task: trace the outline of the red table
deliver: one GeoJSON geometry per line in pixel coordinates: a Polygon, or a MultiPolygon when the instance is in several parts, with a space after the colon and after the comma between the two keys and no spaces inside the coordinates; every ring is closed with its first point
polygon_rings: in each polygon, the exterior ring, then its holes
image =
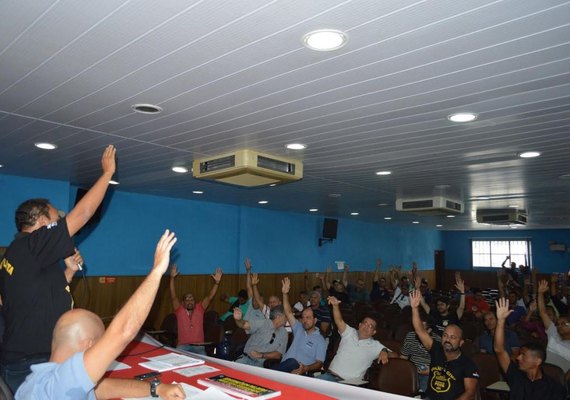
{"type": "MultiPolygon", "coordinates": [[[[206,365],[219,369],[219,371],[204,374],[190,377],[186,377],[173,371],[166,371],[161,373],[160,380],[169,384],[174,381],[187,383],[201,389],[207,388],[197,383],[197,380],[220,374],[225,374],[229,376],[273,389],[281,391],[281,395],[276,399],[291,400],[299,400],[303,399],[320,400],[326,400],[335,399],[329,396],[264,378],[243,372],[239,370],[240,364],[235,363],[235,368],[231,368],[218,364],[214,362],[206,361],[206,365]]],[[[140,362],[149,361],[142,357],[152,357],[171,352],[169,350],[149,344],[140,342],[132,342],[123,352],[117,360],[130,366],[131,368],[118,371],[112,371],[106,375],[118,378],[132,378],[136,375],[142,374],[151,371],[139,365],[140,362]]]]}

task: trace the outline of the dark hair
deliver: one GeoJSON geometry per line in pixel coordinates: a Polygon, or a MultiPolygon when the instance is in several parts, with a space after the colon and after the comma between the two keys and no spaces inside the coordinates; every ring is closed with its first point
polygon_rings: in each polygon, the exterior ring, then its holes
{"type": "Polygon", "coordinates": [[[379,325],[379,321],[378,319],[375,315],[371,314],[368,314],[364,315],[360,322],[361,324],[366,318],[370,319],[375,322],[376,327],[377,329],[379,325]]]}
{"type": "Polygon", "coordinates": [[[248,294],[246,290],[243,289],[238,292],[238,297],[245,299],[248,299],[248,294]]]}
{"type": "Polygon", "coordinates": [[[544,347],[544,346],[539,343],[535,342],[527,342],[521,346],[521,348],[525,348],[529,350],[531,352],[537,357],[541,359],[541,361],[540,365],[542,365],[546,360],[546,351],[544,347]]]}
{"type": "Polygon", "coordinates": [[[26,227],[32,227],[37,221],[40,216],[45,216],[49,218],[49,201],[46,199],[39,198],[37,199],[30,199],[20,204],[15,213],[15,222],[18,232],[20,232],[26,227]]]}
{"type": "Polygon", "coordinates": [[[450,300],[446,297],[445,297],[441,296],[443,297],[438,297],[435,301],[435,303],[439,302],[446,303],[444,304],[448,305],[450,304],[450,300]]]}

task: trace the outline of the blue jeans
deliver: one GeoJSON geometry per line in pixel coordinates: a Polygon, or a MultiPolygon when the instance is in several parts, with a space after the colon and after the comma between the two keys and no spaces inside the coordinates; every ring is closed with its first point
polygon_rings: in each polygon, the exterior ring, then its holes
{"type": "Polygon", "coordinates": [[[318,379],[320,379],[333,382],[337,382],[343,379],[339,377],[328,372],[325,372],[315,377],[318,379]]]}
{"type": "Polygon", "coordinates": [[[0,374],[14,394],[16,392],[20,385],[24,382],[26,378],[31,372],[31,365],[47,362],[49,359],[49,355],[41,357],[29,357],[13,362],[0,364],[0,374]]]}
{"type": "Polygon", "coordinates": [[[424,393],[427,391],[428,382],[429,378],[429,375],[425,375],[417,374],[418,378],[419,389],[424,393]]]}
{"type": "Polygon", "coordinates": [[[175,348],[182,350],[205,356],[207,355],[206,353],[205,346],[201,346],[186,344],[182,344],[184,345],[179,345],[175,348]]]}
{"type": "Polygon", "coordinates": [[[277,364],[271,365],[271,369],[280,371],[285,372],[290,372],[296,369],[300,366],[298,362],[293,358],[289,358],[277,364]]]}

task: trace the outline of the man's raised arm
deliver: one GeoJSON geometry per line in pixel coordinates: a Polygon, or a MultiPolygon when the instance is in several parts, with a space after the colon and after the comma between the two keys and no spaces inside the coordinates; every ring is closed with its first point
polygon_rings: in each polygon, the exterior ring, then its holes
{"type": "Polygon", "coordinates": [[[285,315],[292,328],[297,322],[297,321],[292,310],[289,300],[288,294],[290,290],[290,281],[288,277],[285,277],[282,281],[283,308],[284,308],[285,315]]]}
{"type": "Polygon", "coordinates": [[[415,290],[410,293],[410,303],[412,310],[412,323],[415,331],[417,335],[424,347],[428,350],[430,350],[433,344],[433,340],[429,334],[424,328],[419,314],[419,307],[422,296],[420,290],[415,290]]]}
{"type": "Polygon", "coordinates": [[[509,309],[509,301],[504,298],[500,298],[496,303],[497,324],[494,336],[494,349],[497,359],[502,371],[506,373],[510,363],[510,355],[506,352],[504,347],[505,327],[505,323],[508,315],[514,311],[509,309]]]}
{"type": "Polygon", "coordinates": [[[342,302],[337,299],[337,298],[333,296],[329,296],[328,298],[328,302],[332,307],[334,321],[340,334],[342,334],[345,330],[347,326],[342,317],[342,315],[340,310],[339,305],[342,302]]]}
{"type": "Polygon", "coordinates": [[[211,275],[212,279],[214,280],[214,284],[212,286],[208,295],[203,299],[201,303],[204,309],[208,308],[211,301],[212,301],[216,294],[220,284],[223,274],[223,272],[221,268],[216,268],[216,269],[215,273],[211,275]]]}

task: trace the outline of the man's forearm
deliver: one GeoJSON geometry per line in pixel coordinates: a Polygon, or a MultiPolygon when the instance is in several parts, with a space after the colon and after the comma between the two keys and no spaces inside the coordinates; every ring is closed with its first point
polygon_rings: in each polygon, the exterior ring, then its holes
{"type": "Polygon", "coordinates": [[[309,372],[320,371],[323,365],[323,362],[317,360],[317,361],[311,364],[307,365],[305,365],[306,372],[309,372]]]}

